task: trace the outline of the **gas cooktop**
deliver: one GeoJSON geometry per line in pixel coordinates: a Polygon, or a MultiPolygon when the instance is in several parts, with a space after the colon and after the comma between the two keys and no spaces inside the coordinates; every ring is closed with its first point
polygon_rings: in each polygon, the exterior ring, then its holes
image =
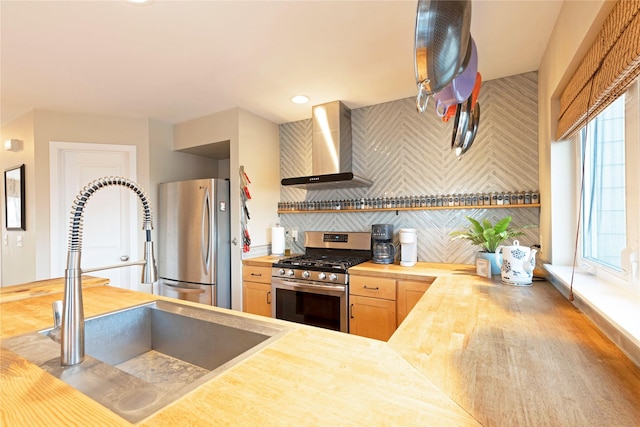
{"type": "Polygon", "coordinates": [[[294,257],[279,260],[278,262],[274,263],[274,267],[313,269],[328,271],[345,271],[350,267],[367,261],[367,258],[354,256],[345,256],[341,255],[337,256],[329,255],[302,255],[294,257]]]}

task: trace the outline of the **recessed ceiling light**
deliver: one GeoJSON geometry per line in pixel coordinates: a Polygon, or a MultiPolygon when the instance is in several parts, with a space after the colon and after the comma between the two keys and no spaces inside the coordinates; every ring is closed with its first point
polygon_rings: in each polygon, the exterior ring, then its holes
{"type": "Polygon", "coordinates": [[[304,104],[308,102],[309,101],[309,97],[304,95],[296,95],[291,98],[291,102],[298,104],[304,104]]]}
{"type": "Polygon", "coordinates": [[[148,5],[152,4],[154,0],[126,0],[130,3],[132,3],[138,5],[148,5]]]}

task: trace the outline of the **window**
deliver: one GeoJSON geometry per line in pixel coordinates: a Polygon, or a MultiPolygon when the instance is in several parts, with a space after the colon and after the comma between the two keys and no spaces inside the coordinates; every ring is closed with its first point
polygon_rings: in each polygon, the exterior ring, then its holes
{"type": "Polygon", "coordinates": [[[579,164],[584,163],[584,185],[582,201],[581,247],[580,256],[581,264],[598,274],[611,274],[629,285],[637,282],[637,272],[640,210],[638,181],[640,177],[637,169],[640,164],[638,127],[640,123],[638,85],[637,80],[626,93],[615,101],[590,122],[579,134],[580,143],[579,164]]]}
{"type": "Polygon", "coordinates": [[[621,254],[626,245],[625,165],[625,145],[624,130],[625,96],[623,95],[601,113],[582,130],[581,143],[584,166],[583,221],[582,232],[582,258],[613,268],[617,271],[622,271],[621,254]]]}

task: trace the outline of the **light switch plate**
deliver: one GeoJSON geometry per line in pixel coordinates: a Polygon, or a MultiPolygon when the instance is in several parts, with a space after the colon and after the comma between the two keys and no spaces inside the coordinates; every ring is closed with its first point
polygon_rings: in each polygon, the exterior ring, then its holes
{"type": "Polygon", "coordinates": [[[6,246],[8,246],[8,235],[4,234],[6,235],[3,235],[3,244],[6,246]]]}
{"type": "Polygon", "coordinates": [[[22,235],[18,235],[17,234],[16,241],[18,247],[22,247],[23,245],[23,237],[22,235]]]}

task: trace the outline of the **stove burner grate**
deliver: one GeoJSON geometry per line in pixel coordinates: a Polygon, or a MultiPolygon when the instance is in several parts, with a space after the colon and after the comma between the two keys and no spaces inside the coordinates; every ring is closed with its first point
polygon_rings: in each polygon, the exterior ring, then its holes
{"type": "Polygon", "coordinates": [[[281,266],[286,266],[302,268],[328,268],[342,271],[346,271],[350,267],[365,262],[366,258],[362,257],[340,256],[322,256],[316,255],[312,256],[306,255],[302,255],[294,257],[279,260],[277,264],[281,266]]]}

